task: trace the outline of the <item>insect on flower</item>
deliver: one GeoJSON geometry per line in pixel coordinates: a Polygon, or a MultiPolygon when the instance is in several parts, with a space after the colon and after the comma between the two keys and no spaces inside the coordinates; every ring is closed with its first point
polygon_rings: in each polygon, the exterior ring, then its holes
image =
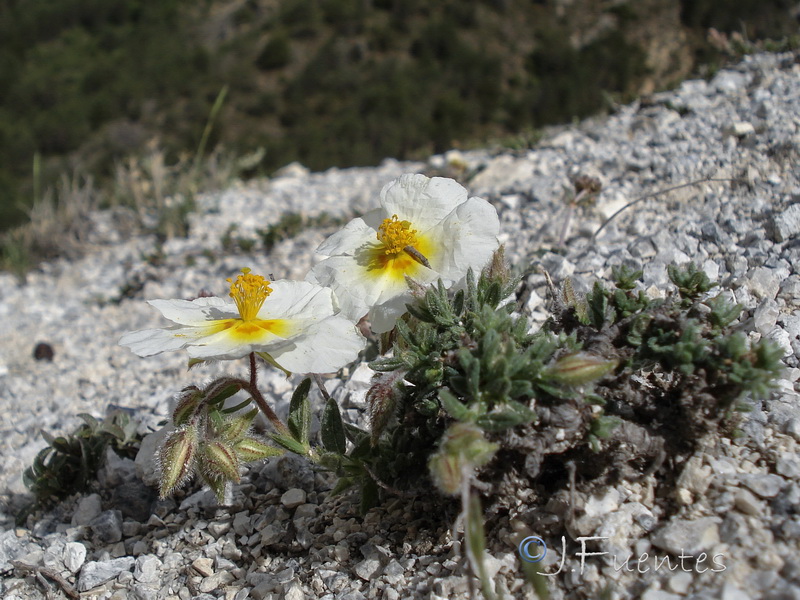
{"type": "Polygon", "coordinates": [[[399,317],[406,312],[405,305],[412,299],[406,277],[425,285],[441,279],[446,287],[461,284],[469,268],[480,272],[498,246],[499,221],[495,208],[481,198],[468,198],[467,190],[452,179],[426,177],[420,174],[406,174],[386,185],[380,193],[380,207],[352,221],[322,244],[316,252],[328,257],[313,268],[307,280],[331,287],[339,299],[343,314],[356,321],[368,313],[373,332],[380,333],[391,330],[399,317]]]}

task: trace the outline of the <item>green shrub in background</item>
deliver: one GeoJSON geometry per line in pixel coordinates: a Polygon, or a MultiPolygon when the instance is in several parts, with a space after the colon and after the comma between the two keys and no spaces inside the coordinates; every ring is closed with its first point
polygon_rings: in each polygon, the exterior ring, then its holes
{"type": "MultiPolygon", "coordinates": [[[[167,0],[157,3],[70,0],[27,3],[11,0],[0,9],[0,160],[0,227],[4,229],[26,220],[26,211],[35,200],[30,164],[35,153],[42,155],[39,190],[50,188],[65,173],[91,175],[103,191],[118,161],[148,150],[147,143],[155,139],[165,152],[168,166],[179,161],[181,154],[197,147],[199,132],[220,88],[227,84],[231,93],[208,148],[220,143],[237,155],[265,148],[263,159],[251,172],[267,172],[297,159],[312,168],[375,164],[387,156],[407,158],[584,116],[607,106],[608,100],[634,95],[647,75],[643,50],[633,39],[646,9],[634,2],[587,8],[577,4],[561,18],[548,5],[521,1],[468,3],[446,0],[438,3],[376,0],[282,0],[273,11],[251,2],[225,16],[214,1],[167,0]],[[566,42],[579,37],[583,21],[595,23],[601,17],[616,25],[579,47],[566,42]]],[[[690,44],[705,60],[720,61],[705,40],[708,26],[729,32],[749,25],[745,35],[781,37],[793,32],[787,0],[735,3],[708,0],[682,3],[681,20],[692,33],[690,44]]]]}

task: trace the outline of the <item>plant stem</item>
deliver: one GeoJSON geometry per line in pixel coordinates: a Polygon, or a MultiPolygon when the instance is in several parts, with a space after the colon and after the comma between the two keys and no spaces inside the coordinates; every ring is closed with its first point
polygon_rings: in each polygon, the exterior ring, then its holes
{"type": "Polygon", "coordinates": [[[257,370],[256,357],[254,352],[249,353],[250,375],[250,384],[251,388],[257,388],[257,370]]]}
{"type": "Polygon", "coordinates": [[[289,429],[279,418],[269,405],[257,386],[257,369],[255,353],[251,353],[249,357],[250,361],[250,381],[241,380],[242,385],[251,395],[253,400],[261,411],[272,424],[279,434],[286,435],[290,435],[289,429]]]}
{"type": "Polygon", "coordinates": [[[315,373],[312,376],[318,387],[322,395],[326,402],[330,400],[330,396],[325,387],[323,379],[320,375],[315,373]]]}

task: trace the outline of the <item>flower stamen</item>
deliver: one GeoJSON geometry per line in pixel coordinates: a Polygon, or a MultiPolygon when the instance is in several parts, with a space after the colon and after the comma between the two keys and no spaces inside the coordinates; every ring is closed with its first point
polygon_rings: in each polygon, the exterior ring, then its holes
{"type": "Polygon", "coordinates": [[[259,275],[251,274],[251,269],[247,268],[242,268],[242,275],[238,275],[235,281],[230,278],[226,280],[231,283],[230,290],[230,296],[235,302],[240,315],[243,321],[250,321],[256,319],[260,309],[267,297],[271,294],[272,290],[269,285],[270,281],[259,275]]]}
{"type": "Polygon", "coordinates": [[[384,252],[388,255],[397,255],[404,251],[407,246],[413,247],[417,242],[417,231],[411,228],[411,222],[404,220],[400,221],[398,217],[395,213],[391,218],[384,219],[377,232],[377,238],[384,246],[384,252]]]}

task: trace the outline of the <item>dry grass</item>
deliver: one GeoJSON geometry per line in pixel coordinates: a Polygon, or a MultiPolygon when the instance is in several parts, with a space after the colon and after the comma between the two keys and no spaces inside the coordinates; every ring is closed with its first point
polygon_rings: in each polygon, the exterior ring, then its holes
{"type": "Polygon", "coordinates": [[[223,188],[253,161],[215,150],[198,163],[186,155],[173,164],[167,164],[165,151],[155,140],[143,155],[131,156],[115,165],[113,178],[99,187],[92,177],[79,174],[62,175],[57,185],[45,191],[29,212],[29,222],[0,235],[0,268],[22,277],[41,261],[61,257],[72,259],[79,257],[90,247],[89,240],[92,224],[91,211],[104,209],[127,209],[135,215],[135,225],[129,233],[145,231],[156,233],[161,240],[188,234],[187,216],[194,208],[194,198],[198,192],[223,188]]]}

